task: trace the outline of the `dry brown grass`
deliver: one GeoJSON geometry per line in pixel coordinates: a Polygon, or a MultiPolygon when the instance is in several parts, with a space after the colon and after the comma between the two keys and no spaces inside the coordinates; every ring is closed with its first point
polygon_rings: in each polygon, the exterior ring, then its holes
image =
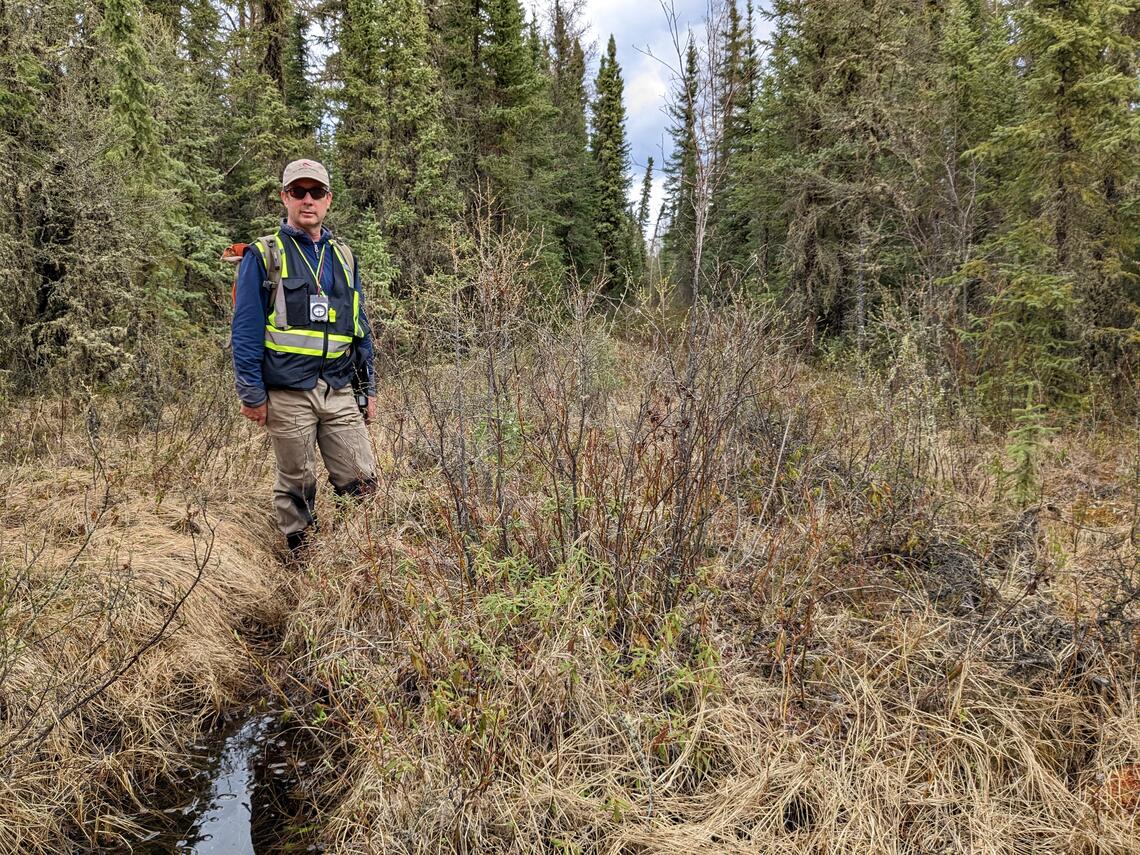
{"type": "Polygon", "coordinates": [[[177,770],[186,747],[195,740],[204,724],[251,688],[251,665],[234,629],[279,622],[289,603],[278,593],[279,575],[269,550],[263,442],[234,434],[232,416],[220,423],[207,394],[165,414],[159,432],[143,430],[110,402],[93,401],[89,412],[72,418],[32,401],[7,414],[5,436],[10,463],[0,470],[5,500],[0,511],[0,600],[4,645],[0,659],[0,739],[4,760],[0,783],[0,853],[57,852],[69,849],[68,838],[107,842],[131,827],[128,817],[157,781],[177,770]]]}
{"type": "Polygon", "coordinates": [[[707,329],[699,346],[719,374],[684,383],[692,347],[622,344],[582,329],[560,343],[498,326],[474,358],[423,379],[414,367],[390,383],[386,411],[400,414],[400,444],[390,420],[379,447],[397,447],[381,497],[341,526],[316,557],[287,637],[288,671],[306,685],[297,707],[334,759],[310,784],[329,809],[326,834],[336,852],[593,852],[1125,853],[1140,846],[1136,811],[1104,785],[1140,759],[1136,664],[1134,437],[1066,435],[1041,450],[1046,479],[1041,504],[1022,509],[995,493],[991,462],[1002,444],[981,426],[949,417],[921,371],[858,382],[799,368],[775,345],[707,329]],[[672,609],[661,576],[675,542],[676,476],[696,478],[698,512],[685,525],[705,525],[672,609]],[[706,467],[685,467],[682,418],[714,418],[733,409],[726,396],[751,358],[759,361],[706,467]],[[1091,527],[1074,484],[1082,481],[1113,507],[1091,527]],[[578,496],[578,526],[554,498],[561,492],[578,496]],[[635,549],[612,536],[620,521],[640,533],[635,549]],[[573,466],[573,430],[583,413],[582,453],[573,466]]]}
{"type": "Polygon", "coordinates": [[[0,742],[28,722],[44,724],[153,636],[203,564],[203,576],[166,636],[109,686],[30,747],[8,752],[0,786],[0,852],[60,851],[62,839],[129,831],[130,793],[142,799],[210,715],[250,690],[257,674],[234,630],[283,624],[283,646],[267,663],[268,682],[326,753],[306,784],[332,852],[673,853],[713,852],[944,853],[1133,853],[1140,839],[1129,777],[1140,760],[1140,706],[1137,692],[1136,437],[1126,432],[1059,434],[1040,449],[1041,501],[1018,508],[996,491],[992,463],[1003,441],[941,401],[938,384],[903,353],[894,371],[857,380],[799,365],[764,319],[738,306],[695,321],[684,336],[635,318],[621,339],[585,305],[559,333],[520,317],[508,277],[490,266],[475,295],[480,312],[424,328],[457,349],[446,364],[413,359],[388,368],[375,438],[384,478],[378,496],[344,513],[322,495],[322,529],[308,569],[285,594],[272,546],[266,444],[208,384],[154,433],[126,414],[112,419],[27,407],[10,415],[1,513],[5,649],[0,742]]]}

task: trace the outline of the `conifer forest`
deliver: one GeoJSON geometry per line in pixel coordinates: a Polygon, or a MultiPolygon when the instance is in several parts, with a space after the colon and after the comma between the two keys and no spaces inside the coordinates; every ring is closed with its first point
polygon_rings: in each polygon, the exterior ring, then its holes
{"type": "Polygon", "coordinates": [[[682,305],[739,294],[779,307],[813,353],[839,347],[878,354],[887,330],[912,329],[925,356],[993,415],[1024,407],[1079,408],[1091,394],[1134,393],[1137,338],[1137,42],[1140,14],[1131,2],[909,2],[718,2],[701,33],[680,33],[668,109],[667,202],[657,211],[631,200],[631,188],[651,176],[634,173],[626,137],[622,74],[613,45],[583,45],[581,12],[570,1],[530,14],[515,0],[280,3],[48,2],[3,4],[2,165],[11,180],[12,223],[0,254],[9,286],[2,319],[0,365],[11,390],[82,375],[95,383],[127,383],[148,370],[144,342],[194,335],[224,321],[229,280],[216,260],[224,246],[265,232],[280,215],[273,190],[283,162],[300,151],[325,158],[334,177],[336,229],[359,248],[375,302],[392,312],[460,275],[456,254],[479,218],[526,235],[536,257],[527,274],[528,300],[560,303],[566,282],[604,279],[604,296],[618,303],[662,291],[682,305]],[[771,31],[763,42],[753,35],[763,17],[771,31]]]}
{"type": "Polygon", "coordinates": [[[1140,844],[1140,0],[712,0],[690,21],[668,0],[635,7],[665,34],[660,148],[647,158],[631,133],[631,32],[599,32],[584,0],[0,0],[0,160],[8,222],[0,250],[0,853],[600,853],[1128,854],[1140,844]],[[378,468],[375,493],[352,500],[319,485],[316,533],[299,565],[272,521],[274,457],[264,431],[238,414],[230,340],[236,269],[222,253],[279,227],[283,166],[305,156],[328,166],[333,199],[326,223],[356,256],[371,331],[379,413],[367,428],[378,468]]]}

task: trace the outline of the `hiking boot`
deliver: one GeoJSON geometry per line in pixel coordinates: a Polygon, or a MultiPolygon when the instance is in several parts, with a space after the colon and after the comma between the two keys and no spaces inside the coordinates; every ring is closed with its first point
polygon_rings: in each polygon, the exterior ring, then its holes
{"type": "Polygon", "coordinates": [[[295,569],[303,568],[308,559],[308,553],[311,542],[310,529],[305,529],[301,531],[286,534],[286,554],[284,560],[286,566],[295,569]]]}

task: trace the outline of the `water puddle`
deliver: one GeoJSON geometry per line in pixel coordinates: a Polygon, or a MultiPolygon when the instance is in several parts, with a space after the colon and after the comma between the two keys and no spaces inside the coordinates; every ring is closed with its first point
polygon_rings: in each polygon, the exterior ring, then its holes
{"type": "Polygon", "coordinates": [[[317,844],[306,842],[303,830],[298,828],[298,814],[302,813],[296,790],[306,764],[293,752],[288,732],[281,726],[278,713],[261,711],[221,723],[213,735],[191,748],[191,768],[185,776],[155,796],[155,808],[132,818],[148,831],[121,847],[101,850],[105,853],[141,855],[281,855],[291,853],[323,851],[317,844]]]}

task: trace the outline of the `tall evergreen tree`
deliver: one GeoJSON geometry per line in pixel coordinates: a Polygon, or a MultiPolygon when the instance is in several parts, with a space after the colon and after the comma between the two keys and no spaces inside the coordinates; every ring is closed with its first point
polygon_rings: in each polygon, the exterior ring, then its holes
{"type": "Polygon", "coordinates": [[[862,341],[872,301],[883,287],[902,287],[909,263],[898,245],[896,181],[904,173],[888,140],[920,57],[912,57],[910,38],[916,7],[903,0],[871,0],[855,6],[834,0],[777,0],[773,7],[776,21],[765,97],[755,117],[755,131],[766,139],[753,143],[752,178],[760,196],[772,187],[769,238],[779,244],[778,259],[786,302],[813,340],[818,333],[840,335],[850,330],[862,341]]]}
{"type": "Polygon", "coordinates": [[[749,246],[749,224],[751,207],[738,191],[751,136],[750,118],[757,84],[754,41],[752,35],[752,9],[749,1],[747,19],[742,20],[735,0],[730,0],[725,9],[722,38],[715,75],[718,139],[710,172],[709,244],[707,254],[718,278],[726,278],[743,269],[747,262],[749,246]]]}
{"type": "MultiPolygon", "coordinates": [[[[227,300],[225,276],[216,262],[224,246],[233,242],[220,218],[224,207],[224,178],[217,154],[226,117],[218,111],[217,79],[183,62],[175,43],[164,38],[152,50],[164,90],[156,112],[164,158],[161,179],[155,178],[154,185],[163,189],[169,204],[162,227],[154,232],[149,250],[151,266],[147,288],[162,304],[161,324],[177,319],[179,323],[167,335],[185,334],[190,321],[202,322],[210,317],[210,310],[227,300]]],[[[202,36],[203,42],[215,43],[215,37],[202,36]]]]}
{"type": "Polygon", "coordinates": [[[595,229],[596,209],[594,193],[595,181],[595,165],[590,155],[586,111],[588,101],[585,82],[585,57],[579,39],[573,31],[574,21],[560,0],[554,2],[550,54],[551,99],[555,114],[552,132],[553,154],[552,172],[553,208],[557,219],[555,229],[568,264],[581,275],[592,275],[598,268],[603,254],[595,229]]]}
{"type": "Polygon", "coordinates": [[[662,247],[662,263],[682,302],[689,305],[698,294],[697,267],[695,259],[698,222],[698,163],[699,153],[696,120],[699,66],[696,46],[690,35],[685,52],[685,63],[677,92],[669,108],[669,114],[673,122],[669,129],[672,144],[671,153],[665,167],[667,224],[662,247]]]}
{"type": "Polygon", "coordinates": [[[288,40],[285,45],[286,53],[283,64],[284,78],[283,98],[286,106],[297,121],[300,135],[304,137],[314,137],[320,120],[320,109],[317,93],[308,78],[309,48],[307,36],[308,20],[303,12],[297,10],[292,16],[288,33],[288,40]]]}
{"type": "Polygon", "coordinates": [[[219,40],[219,18],[218,9],[211,0],[190,0],[186,5],[186,25],[182,34],[188,59],[197,73],[198,79],[205,79],[216,75],[222,65],[216,51],[219,40]]]}
{"type": "Polygon", "coordinates": [[[652,186],[653,169],[654,161],[651,155],[647,160],[646,168],[643,177],[637,212],[637,221],[638,229],[644,241],[650,213],[649,209],[652,186]]]}
{"type": "Polygon", "coordinates": [[[979,307],[971,276],[952,276],[970,257],[976,244],[995,228],[998,214],[994,191],[1001,183],[994,164],[980,157],[977,148],[1020,108],[1012,67],[1004,53],[1010,37],[1003,17],[988,10],[982,0],[951,0],[941,15],[930,20],[929,37],[935,44],[928,85],[922,87],[928,97],[917,99],[917,110],[908,117],[910,126],[920,131],[912,135],[922,146],[907,156],[918,164],[923,180],[914,184],[916,194],[909,207],[923,219],[913,243],[925,281],[932,284],[945,277],[953,287],[934,310],[964,327],[968,313],[979,307]]]}
{"type": "Polygon", "coordinates": [[[457,182],[466,197],[469,217],[491,216],[496,228],[522,227],[533,235],[544,259],[543,270],[552,275],[564,255],[552,178],[555,142],[550,131],[556,112],[551,100],[551,87],[542,46],[533,29],[526,25],[519,0],[444,0],[437,11],[439,63],[446,92],[447,129],[455,155],[457,182]]]}
{"type": "Polygon", "coordinates": [[[464,197],[466,213],[469,219],[475,215],[477,207],[489,189],[480,162],[486,139],[484,126],[489,108],[492,83],[486,69],[484,55],[488,38],[488,0],[440,0],[432,7],[432,27],[435,34],[436,66],[439,70],[444,104],[443,110],[449,150],[453,155],[452,174],[464,197]]]}
{"type": "Polygon", "coordinates": [[[448,230],[458,211],[458,197],[447,175],[450,157],[446,148],[437,75],[430,63],[426,13],[420,0],[348,0],[341,35],[340,67],[343,78],[343,95],[336,140],[337,162],[357,216],[371,216],[379,219],[382,239],[398,275],[391,284],[395,295],[405,296],[446,259],[448,230]]]}
{"type": "Polygon", "coordinates": [[[64,281],[75,256],[71,248],[81,214],[74,187],[67,191],[68,168],[59,142],[67,142],[59,127],[58,106],[77,111],[80,119],[84,119],[87,105],[77,96],[63,68],[71,60],[75,8],[46,4],[26,10],[0,4],[0,167],[13,183],[10,205],[10,226],[0,236],[0,274],[11,284],[0,319],[0,367],[20,389],[31,375],[42,375],[50,358],[67,339],[60,322],[69,308],[70,289],[64,281]]]}
{"type": "Polygon", "coordinates": [[[137,170],[147,173],[155,168],[159,152],[157,145],[157,132],[152,112],[155,87],[149,78],[153,76],[153,69],[143,45],[140,34],[142,11],[138,0],[107,0],[96,36],[108,52],[108,61],[111,71],[110,99],[113,112],[126,129],[122,144],[116,147],[115,157],[122,161],[130,161],[137,170]]]}
{"type": "Polygon", "coordinates": [[[485,43],[481,53],[487,93],[485,107],[477,125],[477,178],[486,183],[496,207],[496,216],[500,222],[510,221],[553,230],[548,191],[548,172],[553,157],[546,129],[554,113],[541,71],[535,65],[533,48],[524,30],[524,18],[519,0],[488,0],[485,43]]]}
{"type": "Polygon", "coordinates": [[[1005,52],[1018,70],[1022,109],[978,149],[984,158],[1001,170],[1001,184],[994,194],[1004,212],[1003,221],[965,268],[987,297],[988,306],[978,313],[970,339],[977,344],[982,393],[996,412],[1004,411],[1029,397],[1030,403],[1058,404],[1078,402],[1089,375],[1076,364],[1078,355],[1109,376],[1136,344],[1134,329],[1140,297],[1133,265],[1138,241],[1136,217],[1117,195],[1138,159],[1137,84],[1135,70],[1136,41],[1125,30],[1125,9],[1103,0],[1035,0],[1014,11],[1016,37],[1005,52]],[[1129,56],[1123,68],[1106,61],[1109,56],[1129,56]]]}
{"type": "Polygon", "coordinates": [[[292,17],[289,13],[289,5],[287,0],[259,0],[259,10],[260,24],[258,31],[261,43],[260,69],[272,81],[283,99],[289,86],[287,75],[287,67],[290,50],[292,17]]]}
{"type": "MultiPolygon", "coordinates": [[[[1076,308],[1068,326],[1071,338],[1083,341],[1084,356],[1092,363],[1109,370],[1119,362],[1134,335],[1140,293],[1133,265],[1140,239],[1135,205],[1125,204],[1123,196],[1140,158],[1140,118],[1134,108],[1140,97],[1136,71],[1137,39],[1126,31],[1128,8],[1108,0],[1032,0],[1014,12],[1018,36],[1009,50],[1024,71],[1025,110],[1018,120],[999,129],[983,150],[1012,164],[1005,187],[1013,195],[1008,233],[1040,242],[1032,256],[1042,262],[1016,278],[1026,287],[1065,290],[1076,308]],[[1064,280],[1050,284],[1055,273],[1064,280]]],[[[1031,295],[1007,291],[995,295],[995,299],[1032,299],[1031,295]]]]}
{"type": "Polygon", "coordinates": [[[263,70],[265,39],[260,32],[260,24],[256,23],[251,27],[230,32],[223,48],[229,59],[226,69],[225,102],[228,108],[221,144],[222,159],[226,166],[226,209],[223,217],[235,235],[255,236],[273,228],[279,220],[281,208],[277,195],[283,165],[300,153],[315,151],[315,140],[306,135],[298,116],[286,108],[284,98],[275,80],[263,70]]]}
{"type": "Polygon", "coordinates": [[[596,78],[592,128],[591,149],[596,169],[597,233],[605,258],[605,268],[611,280],[611,292],[618,297],[627,289],[628,267],[634,259],[629,243],[630,221],[627,196],[629,183],[629,145],[626,138],[622,74],[616,58],[616,42],[611,34],[596,78]]]}

